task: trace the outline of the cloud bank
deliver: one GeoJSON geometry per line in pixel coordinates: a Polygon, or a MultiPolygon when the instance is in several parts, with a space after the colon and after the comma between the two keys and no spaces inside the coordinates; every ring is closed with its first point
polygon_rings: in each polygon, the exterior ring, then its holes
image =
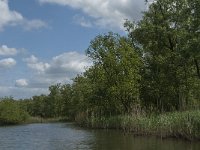
{"type": "Polygon", "coordinates": [[[14,26],[19,25],[23,27],[26,30],[38,29],[44,27],[48,26],[47,25],[44,21],[38,19],[30,20],[27,19],[23,17],[23,15],[16,11],[12,10],[10,10],[8,0],[0,0],[0,31],[3,31],[4,28],[8,26],[14,26]]]}
{"type": "Polygon", "coordinates": [[[89,27],[93,25],[105,28],[114,28],[123,29],[123,24],[125,20],[125,19],[136,20],[134,21],[140,20],[142,16],[141,12],[145,10],[146,8],[144,0],[38,0],[39,2],[43,4],[45,3],[56,4],[64,6],[68,6],[75,9],[80,10],[86,15],[90,18],[87,20],[83,17],[75,17],[80,24],[80,25],[84,26],[89,27]]]}
{"type": "MultiPolygon", "coordinates": [[[[73,51],[69,52],[66,52],[51,58],[48,61],[44,61],[44,60],[40,58],[40,59],[33,55],[28,56],[30,57],[25,58],[21,58],[23,63],[27,66],[26,71],[28,71],[21,74],[24,76],[18,76],[17,79],[14,77],[11,78],[13,79],[9,79],[9,84],[6,83],[6,81],[1,80],[0,91],[0,97],[5,96],[12,96],[17,99],[22,98],[29,98],[34,95],[47,94],[48,94],[48,87],[51,85],[59,83],[72,83],[72,79],[78,74],[80,74],[85,71],[85,69],[91,66],[92,64],[88,57],[87,57],[83,54],[73,51]]],[[[5,72],[1,70],[3,67],[4,71],[6,69],[10,69],[10,73],[12,71],[12,67],[16,65],[16,61],[12,58],[6,58],[1,60],[0,61],[0,72],[3,76],[5,72]]],[[[20,70],[17,71],[21,72],[20,70]]]]}
{"type": "Polygon", "coordinates": [[[25,61],[27,65],[35,74],[36,78],[34,78],[30,84],[31,87],[31,83],[33,87],[42,87],[61,82],[63,83],[70,82],[70,80],[78,74],[84,71],[86,67],[92,66],[91,65],[92,63],[90,62],[86,56],[77,52],[73,51],[74,52],[67,52],[54,57],[48,62],[44,62],[39,60],[36,56],[32,55],[29,57],[24,59],[24,63],[25,61]]]}
{"type": "MultiPolygon", "coordinates": [[[[54,57],[47,62],[41,60],[36,57],[37,56],[31,55],[30,57],[22,59],[33,74],[33,78],[27,80],[29,80],[26,85],[27,88],[48,88],[50,85],[58,83],[72,83],[71,79],[75,77],[76,75],[81,73],[85,71],[86,68],[92,65],[92,62],[84,55],[74,51],[70,52],[66,52],[54,57]]],[[[25,80],[19,80],[21,82],[25,80]]]]}

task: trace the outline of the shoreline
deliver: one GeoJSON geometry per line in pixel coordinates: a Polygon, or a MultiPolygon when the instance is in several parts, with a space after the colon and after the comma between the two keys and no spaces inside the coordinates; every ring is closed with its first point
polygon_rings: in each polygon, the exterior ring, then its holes
{"type": "Polygon", "coordinates": [[[148,116],[150,117],[142,116],[119,116],[104,118],[106,117],[97,118],[93,118],[81,120],[79,120],[76,122],[79,126],[84,127],[91,129],[110,129],[121,130],[125,133],[130,133],[134,135],[135,136],[154,136],[162,138],[172,138],[183,139],[189,141],[200,141],[200,112],[199,110],[197,111],[191,111],[179,112],[167,113],[155,116],[148,116]]]}
{"type": "Polygon", "coordinates": [[[23,122],[26,124],[39,123],[49,123],[64,122],[69,122],[69,120],[67,118],[63,117],[48,118],[36,117],[30,117],[27,121],[23,122]]]}
{"type": "Polygon", "coordinates": [[[49,123],[64,122],[71,122],[66,118],[59,117],[55,118],[49,118],[35,117],[29,117],[28,119],[22,122],[16,123],[4,123],[0,124],[0,127],[6,126],[10,126],[21,125],[27,124],[42,123],[49,123]]]}
{"type": "Polygon", "coordinates": [[[119,130],[127,134],[131,134],[134,136],[154,136],[163,139],[173,138],[177,139],[181,139],[189,141],[200,141],[200,109],[195,111],[175,112],[158,115],[146,116],[125,116],[101,117],[79,118],[79,120],[72,121],[67,118],[58,117],[56,118],[51,118],[31,117],[23,122],[15,124],[2,124],[1,126],[21,125],[25,124],[44,123],[56,123],[61,122],[65,123],[70,122],[80,127],[88,129],[103,129],[107,130],[108,129],[119,130]]]}

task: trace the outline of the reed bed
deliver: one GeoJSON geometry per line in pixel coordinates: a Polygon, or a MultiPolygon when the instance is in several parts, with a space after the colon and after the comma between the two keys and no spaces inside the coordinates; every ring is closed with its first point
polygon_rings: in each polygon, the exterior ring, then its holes
{"type": "Polygon", "coordinates": [[[200,140],[200,110],[195,111],[175,112],[174,112],[157,115],[145,116],[124,116],[102,117],[92,117],[88,119],[83,119],[82,123],[79,119],[79,125],[80,123],[83,127],[84,126],[95,128],[114,129],[118,129],[122,130],[126,132],[130,132],[136,135],[154,135],[159,136],[163,138],[169,137],[182,138],[192,141],[193,140],[200,140]]]}

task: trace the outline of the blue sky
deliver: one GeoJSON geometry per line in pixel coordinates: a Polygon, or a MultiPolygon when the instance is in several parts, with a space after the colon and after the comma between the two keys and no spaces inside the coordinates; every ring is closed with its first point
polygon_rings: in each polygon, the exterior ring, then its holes
{"type": "Polygon", "coordinates": [[[17,99],[22,98],[28,98],[34,95],[47,94],[48,92],[48,86],[61,82],[64,83],[70,83],[72,78],[76,76],[76,74],[83,72],[85,67],[90,66],[91,63],[85,55],[85,51],[93,38],[99,34],[103,34],[112,31],[124,35],[123,23],[125,19],[135,20],[136,21],[141,19],[142,13],[146,8],[145,4],[143,0],[0,0],[0,97],[8,96],[12,96],[17,99]]]}

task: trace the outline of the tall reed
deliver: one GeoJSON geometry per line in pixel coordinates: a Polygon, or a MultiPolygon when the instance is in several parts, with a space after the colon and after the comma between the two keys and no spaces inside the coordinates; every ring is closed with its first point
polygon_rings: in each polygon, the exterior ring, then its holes
{"type": "Polygon", "coordinates": [[[152,115],[147,117],[145,116],[123,116],[101,117],[92,117],[88,119],[81,119],[84,120],[81,125],[94,128],[115,129],[120,129],[126,132],[131,132],[137,135],[154,135],[162,137],[170,137],[183,138],[189,140],[200,140],[200,110],[196,110],[198,111],[193,111],[177,112],[167,113],[159,115],[152,115]]]}

